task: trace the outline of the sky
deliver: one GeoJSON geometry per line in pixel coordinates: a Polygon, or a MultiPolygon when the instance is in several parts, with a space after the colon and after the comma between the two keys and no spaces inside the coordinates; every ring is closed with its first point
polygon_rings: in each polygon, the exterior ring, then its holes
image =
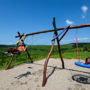
{"type": "MultiPolygon", "coordinates": [[[[56,19],[56,24],[57,28],[63,27],[67,27],[69,25],[74,26],[72,25],[77,25],[90,23],[90,0],[0,0],[0,44],[8,44],[6,45],[15,44],[18,40],[19,39],[14,37],[17,36],[17,31],[18,31],[22,34],[31,33],[46,30],[53,29],[53,24],[52,26],[53,18],[54,16],[56,19]]],[[[90,28],[88,26],[88,28],[69,30],[65,37],[62,39],[61,44],[64,44],[71,43],[75,42],[76,35],[78,38],[78,42],[90,42],[90,35],[89,37],[90,32],[90,28]]],[[[51,33],[47,33],[36,35],[26,37],[25,42],[27,44],[35,45],[39,45],[44,44],[42,45],[47,45],[51,44],[51,40],[53,39],[53,32],[51,33]]],[[[60,33],[61,31],[57,32],[60,33]]]]}

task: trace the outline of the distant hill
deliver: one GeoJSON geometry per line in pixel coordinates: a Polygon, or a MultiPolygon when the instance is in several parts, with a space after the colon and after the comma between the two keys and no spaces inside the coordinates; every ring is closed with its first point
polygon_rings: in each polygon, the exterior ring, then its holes
{"type": "MultiPolygon", "coordinates": [[[[71,48],[76,47],[76,43],[69,43],[71,44],[67,44],[61,45],[61,47],[65,47],[69,48],[73,47],[71,48]]],[[[79,48],[80,47],[84,47],[90,45],[90,43],[78,43],[79,48]]],[[[0,47],[13,47],[17,45],[14,44],[12,45],[0,45],[0,47]]],[[[27,45],[30,46],[52,46],[50,45],[27,45]]],[[[55,44],[55,46],[56,46],[56,45],[55,44]]]]}
{"type": "MultiPolygon", "coordinates": [[[[90,45],[90,43],[78,43],[78,47],[84,47],[90,45]]],[[[76,43],[72,43],[71,42],[72,46],[76,46],[76,43]]]]}
{"type": "Polygon", "coordinates": [[[12,47],[16,45],[14,45],[0,45],[0,47],[12,47]]]}

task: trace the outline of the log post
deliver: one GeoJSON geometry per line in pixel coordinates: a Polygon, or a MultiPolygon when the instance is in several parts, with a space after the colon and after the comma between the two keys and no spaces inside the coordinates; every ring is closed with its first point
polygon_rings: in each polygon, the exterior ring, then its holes
{"type": "Polygon", "coordinates": [[[33,63],[33,61],[30,55],[30,52],[29,54],[27,47],[26,50],[25,50],[29,59],[30,59],[30,62],[33,63]]]}
{"type": "Polygon", "coordinates": [[[11,64],[13,60],[14,54],[11,56],[11,58],[7,67],[6,70],[9,69],[11,64]]]}
{"type": "MultiPolygon", "coordinates": [[[[45,61],[44,66],[43,73],[43,77],[42,86],[45,86],[46,82],[46,77],[47,65],[50,57],[54,48],[55,40],[52,41],[52,46],[48,55],[45,61]]],[[[54,33],[54,38],[56,36],[54,33]]]]}
{"type": "Polygon", "coordinates": [[[59,39],[57,38],[58,50],[60,58],[61,58],[62,66],[63,70],[65,68],[64,63],[63,56],[62,58],[61,50],[60,46],[59,39]]]}
{"type": "MultiPolygon", "coordinates": [[[[62,57],[60,45],[58,36],[57,38],[57,42],[59,55],[61,59],[62,65],[63,70],[65,68],[64,63],[63,57],[62,57]]],[[[55,34],[58,35],[57,31],[55,31],[55,34]]]]}

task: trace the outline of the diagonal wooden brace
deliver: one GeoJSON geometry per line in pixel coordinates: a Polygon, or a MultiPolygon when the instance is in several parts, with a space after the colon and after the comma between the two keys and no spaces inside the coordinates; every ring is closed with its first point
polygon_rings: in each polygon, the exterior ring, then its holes
{"type": "Polygon", "coordinates": [[[11,56],[11,58],[7,67],[6,70],[9,69],[11,64],[13,60],[14,54],[11,56]]]}

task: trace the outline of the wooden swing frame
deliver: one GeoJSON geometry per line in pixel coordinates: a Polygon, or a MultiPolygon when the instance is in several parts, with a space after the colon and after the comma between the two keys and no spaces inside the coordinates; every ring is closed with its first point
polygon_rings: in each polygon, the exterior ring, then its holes
{"type": "MultiPolygon", "coordinates": [[[[45,86],[46,82],[46,75],[47,67],[49,60],[50,57],[52,53],[54,48],[55,40],[52,41],[52,46],[46,59],[44,65],[43,73],[43,77],[42,86],[45,86]]],[[[63,70],[65,67],[64,62],[61,51],[60,43],[59,43],[61,39],[62,41],[62,39],[68,31],[69,29],[68,27],[67,29],[61,37],[60,40],[57,36],[57,44],[58,48],[59,56],[61,60],[63,70]]],[[[58,32],[56,30],[54,33],[54,37],[58,35],[58,32]]]]}
{"type": "MultiPolygon", "coordinates": [[[[9,63],[6,69],[6,70],[10,69],[10,66],[13,60],[14,56],[14,54],[13,54],[10,59],[9,63]]],[[[27,47],[26,50],[25,50],[29,59],[30,59],[30,62],[33,63],[33,61],[29,52],[28,51],[27,47]]],[[[20,33],[21,32],[17,32],[21,40],[22,36],[20,33]]],[[[16,49],[18,45],[17,43],[16,47],[16,49]]]]}
{"type": "MultiPolygon", "coordinates": [[[[61,37],[60,40],[57,36],[56,40],[57,39],[58,50],[59,54],[62,64],[62,68],[64,69],[65,67],[63,59],[61,52],[60,43],[59,43],[61,39],[62,41],[62,39],[65,35],[69,29],[75,29],[79,28],[90,27],[90,23],[88,24],[84,24],[75,26],[71,26],[68,28],[67,29],[61,37]]],[[[48,62],[50,57],[52,53],[54,48],[55,40],[53,40],[52,43],[52,45],[47,57],[44,64],[43,74],[43,78],[42,85],[44,87],[46,83],[46,74],[48,62]]],[[[62,30],[63,30],[67,27],[60,27],[62,28],[57,28],[57,30],[55,30],[55,27],[54,29],[42,31],[39,32],[29,33],[25,35],[28,36],[38,34],[52,32],[54,32],[54,36],[55,38],[58,34],[58,32],[56,31],[62,30]]],[[[21,37],[19,36],[24,36],[22,35],[18,36],[20,35],[16,36],[16,38],[21,37]]]]}

